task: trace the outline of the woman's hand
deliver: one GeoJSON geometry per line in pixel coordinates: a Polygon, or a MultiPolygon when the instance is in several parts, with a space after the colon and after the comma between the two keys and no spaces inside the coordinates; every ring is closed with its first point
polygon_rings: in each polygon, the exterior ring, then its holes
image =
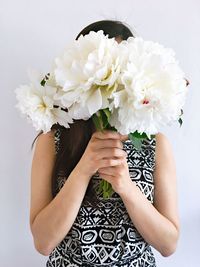
{"type": "Polygon", "coordinates": [[[126,154],[120,164],[119,164],[115,166],[105,167],[99,168],[98,172],[101,178],[102,178],[108,182],[112,185],[113,190],[119,194],[127,189],[132,181],[129,174],[129,170],[126,157],[127,153],[126,154]]]}
{"type": "Polygon", "coordinates": [[[123,184],[127,181],[129,176],[128,167],[126,162],[126,158],[127,154],[123,149],[123,145],[122,141],[125,136],[123,136],[117,132],[110,130],[106,130],[102,131],[98,131],[94,132],[81,158],[76,167],[78,168],[80,173],[83,173],[90,177],[97,172],[101,171],[101,177],[111,183],[113,187],[113,190],[119,191],[123,184]],[[108,174],[113,171],[112,176],[108,174]]]}

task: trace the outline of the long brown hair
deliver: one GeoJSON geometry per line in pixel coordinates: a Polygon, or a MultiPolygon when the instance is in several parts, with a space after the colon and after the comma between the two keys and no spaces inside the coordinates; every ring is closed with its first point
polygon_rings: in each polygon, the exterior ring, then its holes
{"type": "MultiPolygon", "coordinates": [[[[66,128],[58,124],[54,124],[51,129],[61,129],[60,142],[60,148],[58,151],[54,168],[52,176],[52,196],[55,197],[56,193],[56,184],[58,175],[62,175],[62,176],[67,178],[79,161],[92,135],[95,130],[95,126],[91,118],[87,120],[74,120],[74,123],[70,124],[70,128],[66,128]]],[[[130,30],[125,24],[120,21],[112,20],[102,20],[93,23],[84,28],[77,36],[76,41],[80,35],[85,35],[92,31],[96,31],[103,30],[105,35],[106,33],[109,38],[118,37],[123,40],[127,40],[130,36],[134,37],[132,32],[130,30]]],[[[91,182],[90,182],[88,186],[87,191],[84,198],[90,200],[90,203],[94,205],[98,202],[96,195],[91,182]]],[[[43,131],[40,131],[33,141],[31,149],[33,147],[34,143],[39,135],[43,133],[43,131]]]]}

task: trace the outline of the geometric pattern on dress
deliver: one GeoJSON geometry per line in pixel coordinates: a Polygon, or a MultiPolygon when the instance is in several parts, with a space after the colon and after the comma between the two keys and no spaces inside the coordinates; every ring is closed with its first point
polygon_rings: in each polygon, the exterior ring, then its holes
{"type": "MultiPolygon", "coordinates": [[[[97,266],[124,267],[137,266],[142,267],[149,266],[156,267],[156,261],[150,245],[146,242],[137,230],[130,218],[122,200],[116,192],[108,199],[104,200],[101,194],[96,194],[100,201],[97,207],[93,207],[89,201],[83,201],[76,218],[69,232],[56,248],[52,251],[47,262],[47,267],[69,266],[74,267],[78,267],[82,266],[86,267],[97,266]]],[[[154,186],[153,173],[155,166],[155,149],[156,141],[154,137],[152,140],[142,140],[142,151],[137,151],[130,140],[123,141],[123,148],[127,153],[127,161],[131,180],[136,184],[149,201],[153,204],[154,194],[154,186]]],[[[101,178],[97,172],[92,177],[90,181],[95,191],[97,190],[101,178]]],[[[59,191],[65,183],[66,177],[58,176],[57,185],[59,191]]],[[[57,149],[59,149],[59,138],[56,139],[57,149]]]]}

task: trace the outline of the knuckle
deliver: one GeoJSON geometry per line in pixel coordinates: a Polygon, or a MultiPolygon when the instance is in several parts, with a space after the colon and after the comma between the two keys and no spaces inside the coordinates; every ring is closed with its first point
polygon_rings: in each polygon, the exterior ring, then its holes
{"type": "Polygon", "coordinates": [[[114,146],[117,147],[119,146],[119,140],[115,139],[114,142],[114,146]]]}
{"type": "Polygon", "coordinates": [[[118,162],[119,166],[120,165],[124,162],[124,158],[120,158],[118,162]]]}
{"type": "Polygon", "coordinates": [[[90,146],[94,144],[95,140],[96,139],[92,136],[89,142],[90,146]]]}
{"type": "Polygon", "coordinates": [[[102,132],[100,132],[96,130],[96,132],[95,130],[92,134],[92,136],[95,140],[95,138],[98,138],[101,133],[102,132]]]}
{"type": "Polygon", "coordinates": [[[119,137],[119,133],[115,131],[111,130],[104,130],[103,133],[109,138],[114,138],[119,137]]]}
{"type": "Polygon", "coordinates": [[[95,133],[97,132],[94,132],[91,137],[92,141],[93,140],[95,139],[97,134],[95,133]]]}
{"type": "Polygon", "coordinates": [[[119,148],[120,146],[122,150],[123,149],[123,145],[122,141],[119,140],[119,148]]]}
{"type": "Polygon", "coordinates": [[[127,156],[127,152],[123,150],[123,154],[126,159],[127,156]]]}
{"type": "Polygon", "coordinates": [[[113,160],[111,159],[107,159],[107,163],[108,165],[112,165],[113,164],[113,160]]]}
{"type": "Polygon", "coordinates": [[[93,154],[94,152],[94,147],[93,143],[90,143],[88,147],[86,148],[89,154],[93,154]]]}
{"type": "Polygon", "coordinates": [[[94,136],[90,141],[90,146],[93,150],[96,146],[96,144],[97,140],[94,136]]]}
{"type": "Polygon", "coordinates": [[[123,145],[121,141],[119,140],[117,140],[117,146],[121,148],[122,146],[123,148],[123,145]]]}
{"type": "Polygon", "coordinates": [[[116,140],[112,140],[114,141],[113,144],[114,146],[119,148],[123,148],[123,145],[121,141],[117,139],[114,139],[116,140]]]}
{"type": "Polygon", "coordinates": [[[122,176],[123,175],[123,171],[122,168],[119,168],[118,173],[119,176],[122,176]]]}
{"type": "Polygon", "coordinates": [[[114,156],[118,156],[118,149],[117,148],[113,148],[112,151],[112,155],[114,156]]]}

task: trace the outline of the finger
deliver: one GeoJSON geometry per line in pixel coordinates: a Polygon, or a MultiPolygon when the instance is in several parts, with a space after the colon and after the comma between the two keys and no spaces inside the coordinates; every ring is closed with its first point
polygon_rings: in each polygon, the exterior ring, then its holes
{"type": "Polygon", "coordinates": [[[98,172],[100,176],[105,175],[109,175],[113,177],[117,176],[116,175],[116,173],[115,172],[111,172],[105,171],[103,172],[98,172]]]}
{"type": "Polygon", "coordinates": [[[121,135],[121,136],[120,140],[123,141],[127,140],[128,139],[129,139],[128,135],[121,135]]]}
{"type": "Polygon", "coordinates": [[[105,158],[115,158],[113,157],[120,158],[124,158],[128,155],[127,154],[124,150],[120,148],[115,148],[116,147],[112,148],[103,148],[99,150],[96,156],[96,159],[99,160],[105,158]]]}
{"type": "Polygon", "coordinates": [[[101,177],[102,178],[107,181],[111,184],[112,184],[114,176],[106,174],[102,174],[101,177]]]}
{"type": "Polygon", "coordinates": [[[123,158],[119,158],[113,159],[110,158],[106,159],[102,159],[99,164],[99,168],[114,166],[120,165],[123,161],[123,158]]]}
{"type": "Polygon", "coordinates": [[[123,145],[122,141],[121,141],[117,139],[96,139],[95,144],[97,149],[104,148],[114,147],[118,148],[123,149],[123,145]]]}
{"type": "Polygon", "coordinates": [[[120,139],[121,137],[120,133],[112,130],[105,130],[101,131],[97,131],[93,133],[93,137],[95,138],[104,139],[120,139]]]}
{"type": "Polygon", "coordinates": [[[116,166],[115,166],[100,168],[98,170],[99,174],[103,174],[114,175],[116,174],[116,170],[117,166],[120,166],[118,165],[116,166]]]}

